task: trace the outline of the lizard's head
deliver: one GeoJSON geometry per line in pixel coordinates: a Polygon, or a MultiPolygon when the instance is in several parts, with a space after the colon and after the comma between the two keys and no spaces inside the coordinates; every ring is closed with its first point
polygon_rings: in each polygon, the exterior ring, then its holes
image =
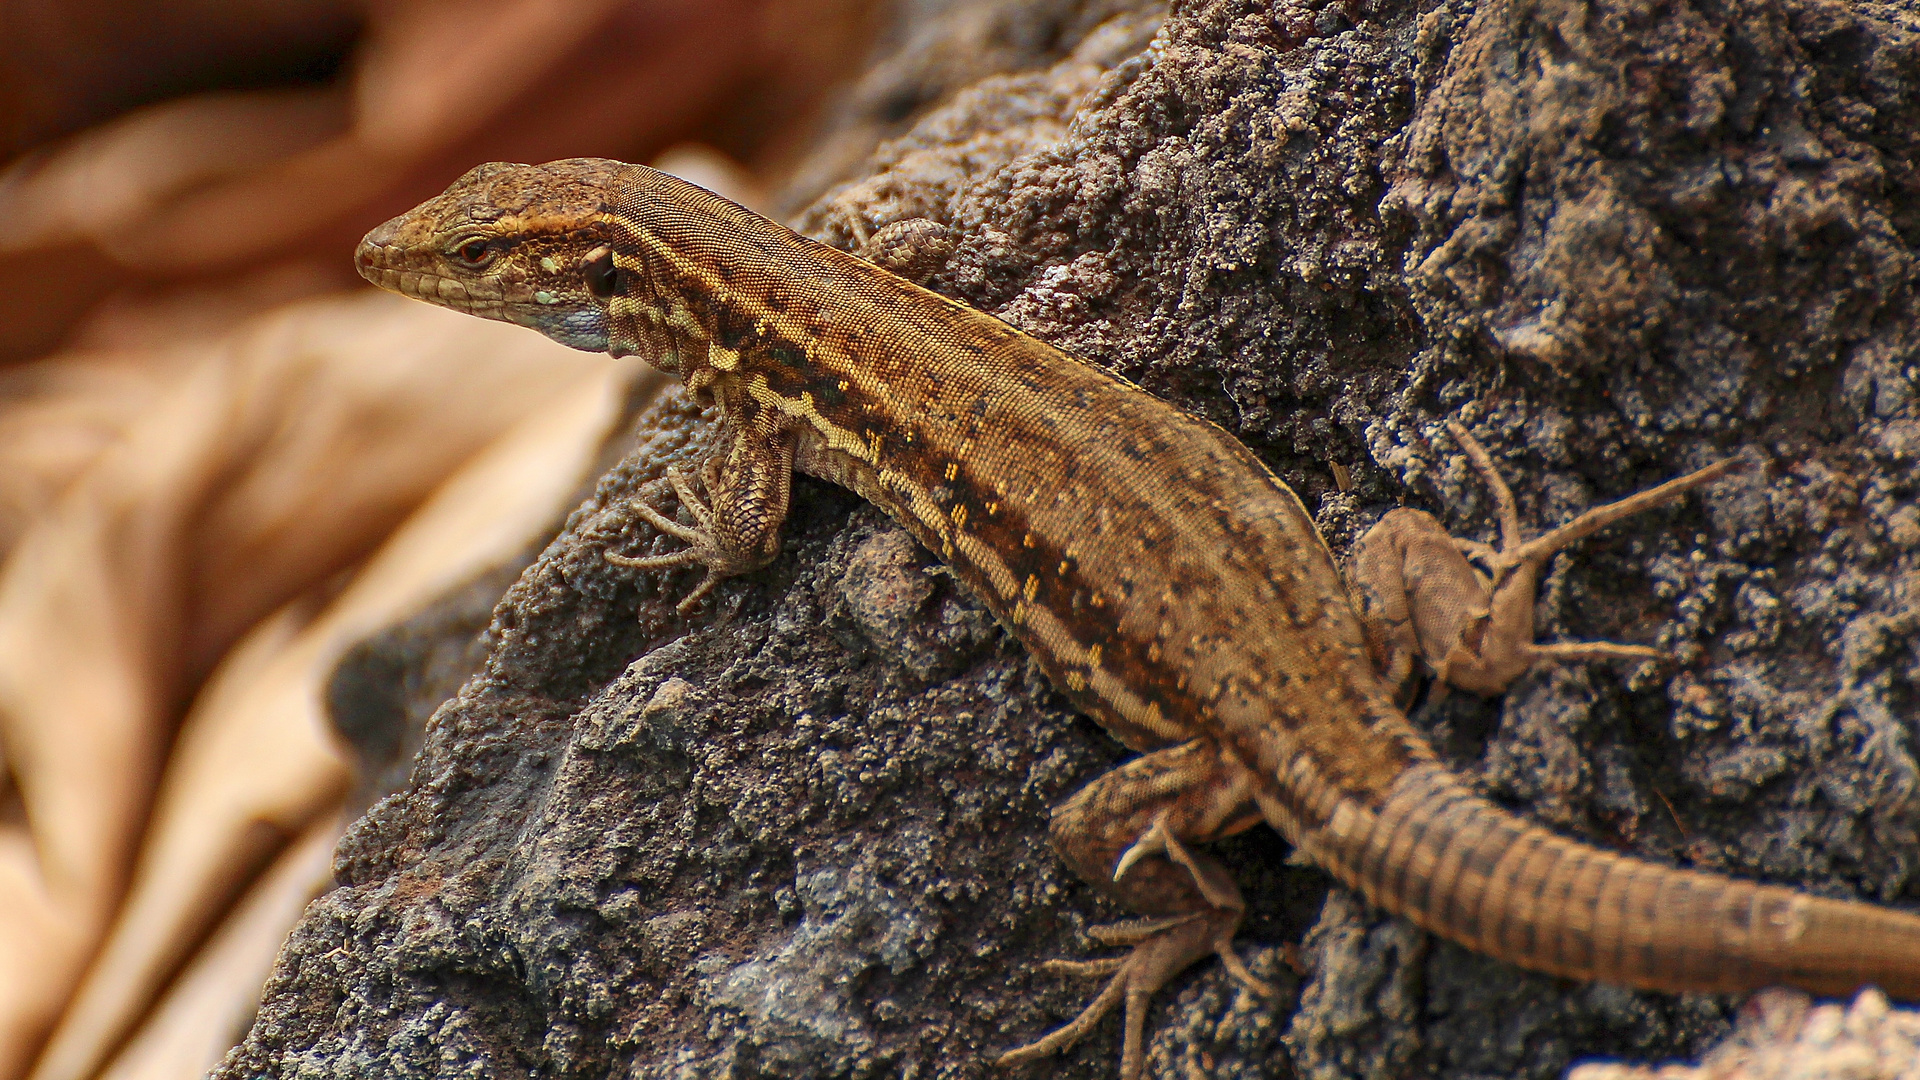
{"type": "Polygon", "coordinates": [[[356,250],[356,267],[363,277],[382,288],[470,314],[533,328],[564,344],[587,351],[607,351],[610,331],[605,301],[614,272],[607,242],[612,234],[608,214],[620,163],[598,159],[570,159],[534,166],[491,162],[471,169],[444,192],[369,232],[356,250]]]}

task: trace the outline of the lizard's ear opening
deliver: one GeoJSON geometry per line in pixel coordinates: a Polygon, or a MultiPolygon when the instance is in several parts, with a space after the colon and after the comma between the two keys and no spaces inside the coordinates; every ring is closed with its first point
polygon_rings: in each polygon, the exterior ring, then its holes
{"type": "Polygon", "coordinates": [[[616,295],[624,294],[624,276],[621,270],[615,263],[612,249],[604,244],[588,252],[582,259],[580,264],[584,283],[589,293],[598,300],[605,301],[616,295]]]}

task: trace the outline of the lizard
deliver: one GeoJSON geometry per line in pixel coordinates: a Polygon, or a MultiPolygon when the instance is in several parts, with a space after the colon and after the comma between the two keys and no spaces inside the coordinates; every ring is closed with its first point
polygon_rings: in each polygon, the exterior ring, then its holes
{"type": "Polygon", "coordinates": [[[1444,686],[1494,695],[1539,661],[1658,657],[1647,646],[1533,641],[1533,599],[1543,565],[1577,538],[1726,474],[1730,459],[1596,509],[1533,540],[1523,540],[1513,499],[1483,448],[1457,423],[1448,427],[1495,498],[1500,545],[1455,540],[1424,511],[1394,509],[1354,545],[1346,581],[1300,499],[1231,434],[1010,325],[660,171],[599,158],[479,165],[438,196],[370,231],[355,253],[358,272],[377,286],[475,315],[526,326],[577,349],[643,356],[717,410],[713,446],[696,474],[666,476],[684,521],[640,498],[635,514],[684,546],[661,555],[604,557],[625,567],[705,571],[680,604],[688,612],[719,582],[776,558],[795,469],[850,489],[897,520],[1007,627],[1069,700],[1137,754],[1054,809],[1050,840],[1069,867],[1140,917],[1092,934],[1125,954],[1052,966],[1108,978],[1091,1003],[1068,1024],[997,1059],[1014,1066],[1071,1045],[1116,1008],[1122,1011],[1121,1077],[1141,1076],[1148,1003],[1174,975],[1212,954],[1249,987],[1263,988],[1231,947],[1245,904],[1229,870],[1200,846],[1264,822],[1341,883],[1427,931],[1529,970],[1650,990],[1736,992],[1778,983],[1835,995],[1875,982],[1896,998],[1920,998],[1920,915],[1634,858],[1561,836],[1499,807],[1446,768],[1403,710],[1420,666],[1444,686]]]}

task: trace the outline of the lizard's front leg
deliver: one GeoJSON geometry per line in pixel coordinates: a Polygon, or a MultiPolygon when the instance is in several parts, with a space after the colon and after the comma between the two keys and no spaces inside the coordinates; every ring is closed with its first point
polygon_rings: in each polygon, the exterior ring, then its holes
{"type": "Polygon", "coordinates": [[[1565,547],[1623,518],[1671,500],[1738,467],[1736,460],[1725,460],[1644,491],[1592,509],[1533,540],[1523,540],[1514,498],[1482,446],[1458,423],[1446,425],[1493,494],[1501,535],[1499,547],[1453,538],[1433,516],[1410,508],[1390,511],[1353,546],[1347,577],[1382,673],[1404,701],[1412,692],[1417,657],[1442,684],[1484,695],[1502,694],[1511,682],[1541,660],[1660,659],[1663,654],[1649,647],[1605,642],[1535,643],[1533,621],[1536,589],[1544,564],[1565,547]]]}
{"type": "Polygon", "coordinates": [[[1179,972],[1209,954],[1219,955],[1234,976],[1264,993],[1272,990],[1249,973],[1230,946],[1245,909],[1238,887],[1223,865],[1192,847],[1245,829],[1262,820],[1252,803],[1253,777],[1237,760],[1209,740],[1197,740],[1144,755],[1100,777],[1053,811],[1052,843],[1075,872],[1145,918],[1090,931],[1103,944],[1133,947],[1127,956],[1094,961],[1052,961],[1045,970],[1109,976],[1103,991],[1073,1021],[1036,1041],[1000,1056],[999,1066],[1026,1063],[1071,1045],[1116,1007],[1125,1004],[1121,1080],[1137,1080],[1144,1068],[1144,1025],[1152,996],[1179,972]]]}
{"type": "Polygon", "coordinates": [[[603,557],[617,565],[647,570],[697,564],[707,570],[704,579],[677,605],[682,614],[689,611],[723,579],[763,567],[778,555],[790,496],[797,436],[777,415],[744,403],[723,407],[723,418],[714,443],[699,472],[704,499],[684,472],[669,468],[666,479],[694,523],[686,525],[666,515],[642,498],[632,503],[636,514],[662,532],[686,542],[687,548],[661,555],[633,557],[607,552],[603,557]]]}

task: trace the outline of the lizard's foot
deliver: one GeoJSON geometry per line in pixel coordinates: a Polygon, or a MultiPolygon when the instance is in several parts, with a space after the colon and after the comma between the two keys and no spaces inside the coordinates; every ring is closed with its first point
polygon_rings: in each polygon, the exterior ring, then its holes
{"type": "Polygon", "coordinates": [[[1665,654],[1651,647],[1607,642],[1535,643],[1533,613],[1538,580],[1547,561],[1574,542],[1624,518],[1672,500],[1739,467],[1735,459],[1724,460],[1623,499],[1587,510],[1571,521],[1529,541],[1524,538],[1514,497],[1484,448],[1460,424],[1446,425],[1493,496],[1500,535],[1498,546],[1451,537],[1433,516],[1407,508],[1389,513],[1355,545],[1349,577],[1383,674],[1406,695],[1415,655],[1423,658],[1441,684],[1485,695],[1497,694],[1539,661],[1664,660],[1665,654]]]}
{"type": "Polygon", "coordinates": [[[724,579],[764,567],[779,554],[780,529],[788,510],[795,454],[795,432],[774,413],[762,413],[749,425],[724,411],[701,469],[702,497],[684,472],[670,466],[664,476],[693,525],[682,524],[651,506],[652,489],[630,504],[637,515],[662,533],[685,542],[686,548],[661,555],[634,557],[605,553],[604,558],[617,565],[646,570],[695,565],[705,568],[705,577],[676,607],[686,615],[724,579]]]}
{"type": "Polygon", "coordinates": [[[1157,813],[1147,831],[1121,856],[1112,875],[1116,882],[1148,857],[1159,856],[1188,874],[1209,907],[1166,917],[1135,920],[1089,928],[1088,934],[1103,945],[1132,948],[1128,956],[1089,961],[1048,961],[1040,970],[1057,973],[1109,977],[1104,989],[1069,1023],[1034,1042],[1005,1053],[995,1063],[1000,1066],[1018,1065],[1049,1055],[1074,1044],[1124,1000],[1125,1004],[1121,1080],[1137,1080],[1144,1067],[1144,1028],[1151,999],[1171,978],[1210,953],[1217,955],[1234,978],[1263,996],[1275,996],[1275,989],[1252,974],[1230,946],[1245,909],[1238,889],[1220,865],[1194,854],[1169,826],[1169,811],[1157,813]]]}
{"type": "MultiPolygon", "coordinates": [[[[1493,496],[1501,537],[1500,547],[1455,539],[1455,545],[1466,558],[1481,565],[1487,583],[1488,601],[1467,626],[1446,661],[1446,681],[1472,690],[1476,675],[1502,668],[1501,657],[1513,657],[1507,666],[1551,662],[1669,659],[1665,653],[1652,647],[1603,641],[1539,643],[1532,640],[1531,618],[1522,621],[1504,610],[1524,606],[1530,614],[1540,572],[1547,561],[1571,544],[1625,518],[1670,501],[1739,467],[1736,459],[1726,459],[1616,501],[1588,509],[1576,518],[1531,540],[1523,540],[1515,499],[1486,450],[1462,425],[1451,421],[1446,425],[1493,496]]],[[[1500,690],[1514,676],[1501,671],[1500,690]]]]}
{"type": "Polygon", "coordinates": [[[995,1065],[1007,1068],[1037,1060],[1073,1045],[1124,1001],[1124,1031],[1120,1080],[1139,1080],[1145,1061],[1144,1029],[1152,997],[1177,974],[1211,952],[1220,956],[1236,979],[1270,997],[1274,990],[1249,972],[1230,946],[1241,917],[1239,910],[1194,913],[1158,919],[1138,920],[1089,928],[1088,934],[1106,946],[1133,946],[1128,956],[1089,961],[1048,961],[1040,969],[1053,973],[1109,977],[1098,996],[1072,1021],[1036,1041],[1002,1054],[995,1065]]]}
{"type": "Polygon", "coordinates": [[[1493,589],[1497,591],[1504,579],[1524,564],[1537,567],[1568,546],[1620,520],[1675,499],[1688,491],[1718,479],[1741,466],[1737,459],[1725,459],[1656,486],[1587,510],[1572,520],[1530,541],[1523,541],[1515,499],[1485,448],[1460,424],[1449,420],[1446,426],[1493,495],[1502,539],[1499,548],[1473,541],[1455,540],[1464,555],[1486,561],[1493,589]]]}
{"type": "Polygon", "coordinates": [[[705,567],[707,573],[700,583],[677,603],[676,609],[686,615],[725,578],[741,571],[738,560],[716,538],[711,510],[693,489],[685,475],[677,468],[669,467],[665,476],[680,503],[696,521],[694,526],[685,525],[667,516],[644,500],[636,499],[630,504],[636,515],[660,532],[684,541],[688,547],[661,555],[634,557],[604,551],[603,558],[612,565],[645,570],[654,570],[693,565],[705,567]]]}

